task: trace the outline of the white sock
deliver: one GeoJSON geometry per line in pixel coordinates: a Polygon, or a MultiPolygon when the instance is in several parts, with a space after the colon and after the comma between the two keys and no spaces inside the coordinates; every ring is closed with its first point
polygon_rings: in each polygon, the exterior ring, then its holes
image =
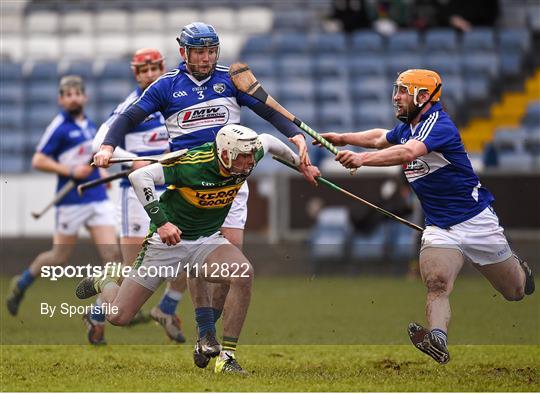
{"type": "Polygon", "coordinates": [[[172,299],[178,301],[180,301],[182,297],[182,293],[178,291],[172,289],[168,289],[165,291],[165,295],[166,295],[172,299]]]}

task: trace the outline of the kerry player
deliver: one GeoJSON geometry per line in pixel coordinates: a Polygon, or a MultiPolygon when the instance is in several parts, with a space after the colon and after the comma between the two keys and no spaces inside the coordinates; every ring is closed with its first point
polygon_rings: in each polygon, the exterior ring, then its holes
{"type": "Polygon", "coordinates": [[[118,313],[106,315],[111,324],[122,325],[127,324],[148,298],[153,294],[164,278],[144,275],[148,267],[169,267],[186,269],[191,276],[188,281],[194,305],[202,355],[209,357],[219,356],[215,366],[215,373],[228,372],[244,373],[234,355],[240,334],[250,302],[253,271],[250,263],[238,248],[230,243],[219,231],[232,205],[236,195],[259,160],[268,152],[298,165],[306,177],[315,177],[320,174],[316,167],[303,164],[297,155],[275,137],[265,134],[259,136],[253,131],[240,125],[227,125],[217,133],[216,140],[193,149],[173,164],[167,165],[155,164],[136,170],[129,177],[136,194],[151,219],[151,233],[147,238],[133,268],[145,267],[144,271],[137,270],[135,275],[125,278],[120,287],[110,275],[103,278],[87,278],[80,282],[76,291],[78,298],[88,298],[100,292],[102,300],[110,305],[109,311],[118,308],[118,313]],[[229,288],[224,304],[223,348],[215,338],[215,323],[210,295],[197,285],[200,280],[227,284],[229,288]],[[155,185],[170,184],[158,202],[155,196],[155,185]]]}

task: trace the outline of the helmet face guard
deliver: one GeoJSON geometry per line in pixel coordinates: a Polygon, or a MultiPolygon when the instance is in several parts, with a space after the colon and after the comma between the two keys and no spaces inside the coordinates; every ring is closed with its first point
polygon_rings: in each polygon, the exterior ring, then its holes
{"type": "Polygon", "coordinates": [[[238,125],[226,125],[218,133],[216,137],[216,144],[219,162],[233,175],[238,176],[248,176],[256,165],[255,156],[255,152],[262,147],[260,140],[254,131],[246,127],[238,125]],[[252,155],[252,159],[253,165],[247,168],[239,169],[234,168],[233,163],[241,154],[248,155],[252,155]],[[223,152],[227,152],[227,162],[223,158],[223,152]]]}
{"type": "Polygon", "coordinates": [[[214,28],[210,25],[200,22],[195,22],[184,27],[180,35],[176,40],[181,47],[185,48],[185,59],[189,72],[198,80],[202,80],[212,75],[215,70],[219,58],[220,46],[219,38],[214,28]],[[215,48],[215,61],[211,62],[209,71],[203,72],[199,71],[200,64],[190,63],[190,53],[191,49],[198,49],[200,48],[208,48],[208,50],[215,48]]]}
{"type": "Polygon", "coordinates": [[[394,98],[401,87],[404,87],[409,95],[413,97],[414,109],[407,108],[407,113],[403,115],[397,115],[397,118],[401,121],[407,124],[411,123],[418,115],[426,104],[430,102],[436,102],[440,101],[442,83],[439,75],[431,70],[408,70],[400,74],[393,86],[392,97],[392,101],[397,112],[397,103],[394,102],[394,98]],[[420,102],[418,96],[423,91],[430,93],[429,99],[422,103],[420,102]]]}

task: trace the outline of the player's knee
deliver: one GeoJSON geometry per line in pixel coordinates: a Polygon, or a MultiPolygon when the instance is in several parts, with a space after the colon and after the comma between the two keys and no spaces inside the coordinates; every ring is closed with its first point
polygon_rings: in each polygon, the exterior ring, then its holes
{"type": "Polygon", "coordinates": [[[254,270],[252,265],[248,262],[242,264],[242,269],[239,275],[233,276],[231,279],[231,284],[233,284],[243,286],[251,286],[254,276],[254,270]]]}
{"type": "Polygon", "coordinates": [[[112,313],[108,315],[107,314],[107,319],[112,325],[119,326],[125,326],[129,324],[133,316],[120,310],[116,313],[112,313]]]}
{"type": "Polygon", "coordinates": [[[508,301],[519,301],[523,299],[525,295],[524,290],[524,286],[519,286],[515,288],[514,288],[509,291],[503,293],[504,298],[508,301]]]}
{"type": "Polygon", "coordinates": [[[442,276],[438,275],[433,275],[435,276],[428,277],[425,282],[427,289],[429,293],[443,294],[451,292],[452,288],[452,285],[448,279],[442,276]]]}

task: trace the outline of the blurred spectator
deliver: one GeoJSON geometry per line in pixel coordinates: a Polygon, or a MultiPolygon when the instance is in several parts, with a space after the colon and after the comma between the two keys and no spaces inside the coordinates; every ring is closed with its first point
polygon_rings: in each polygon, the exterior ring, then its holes
{"type": "Polygon", "coordinates": [[[371,20],[370,16],[371,12],[368,9],[368,1],[364,0],[333,0],[332,5],[332,12],[329,19],[336,19],[341,22],[341,29],[345,32],[349,33],[358,29],[367,28],[371,26],[371,20]]]}

